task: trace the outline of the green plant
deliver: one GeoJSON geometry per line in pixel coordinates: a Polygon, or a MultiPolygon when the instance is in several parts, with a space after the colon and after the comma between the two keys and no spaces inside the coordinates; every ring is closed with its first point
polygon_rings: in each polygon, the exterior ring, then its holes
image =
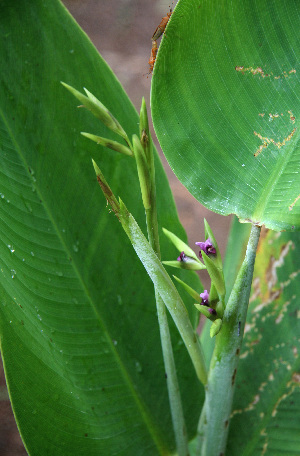
{"type": "Polygon", "coordinates": [[[139,117],[108,67],[59,1],[34,0],[25,6],[1,4],[2,59],[7,69],[0,78],[1,139],[1,273],[0,342],[8,389],[19,430],[29,455],[169,454],[215,456],[227,451],[227,455],[296,454],[299,447],[299,356],[297,295],[299,291],[299,255],[296,248],[299,238],[300,218],[297,184],[299,169],[297,81],[297,25],[299,8],[296,2],[243,2],[243,6],[230,2],[181,0],[172,15],[154,67],[151,108],[155,130],[165,154],[180,180],[202,204],[225,215],[233,213],[248,224],[241,225],[235,218],[228,244],[224,270],[212,229],[205,223],[207,245],[201,244],[203,264],[188,247],[162,167],[152,144],[144,101],[139,117]],[[212,280],[208,306],[202,304],[207,296],[196,274],[190,270],[206,267],[212,280]],[[166,270],[180,252],[186,252],[175,265],[179,293],[166,270]],[[73,100],[59,81],[65,81],[71,91],[87,109],[76,110],[73,100]],[[200,311],[209,318],[199,339],[196,333],[200,311]],[[96,185],[95,170],[98,182],[115,216],[111,213],[96,185]],[[262,231],[254,269],[256,248],[262,224],[267,228],[262,231]],[[93,142],[115,149],[112,153],[93,142]],[[85,95],[79,92],[83,86],[89,88],[85,95]]]}

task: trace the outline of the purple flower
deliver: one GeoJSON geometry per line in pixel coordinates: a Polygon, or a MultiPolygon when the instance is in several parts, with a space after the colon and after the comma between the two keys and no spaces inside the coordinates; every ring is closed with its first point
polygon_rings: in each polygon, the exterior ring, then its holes
{"type": "Polygon", "coordinates": [[[211,240],[209,238],[204,242],[196,242],[195,244],[199,246],[200,248],[199,256],[201,260],[202,259],[202,255],[201,251],[203,251],[206,255],[211,254],[216,254],[216,250],[212,244],[211,240]]]}
{"type": "Polygon", "coordinates": [[[210,314],[215,315],[217,314],[216,310],[212,308],[209,308],[208,311],[210,314]]]}
{"type": "Polygon", "coordinates": [[[200,298],[202,298],[202,302],[199,304],[207,306],[209,305],[209,294],[207,290],[204,290],[204,292],[200,294],[200,298]]]}
{"type": "Polygon", "coordinates": [[[177,258],[177,261],[185,262],[187,261],[187,257],[183,251],[179,254],[181,255],[177,258]]]}

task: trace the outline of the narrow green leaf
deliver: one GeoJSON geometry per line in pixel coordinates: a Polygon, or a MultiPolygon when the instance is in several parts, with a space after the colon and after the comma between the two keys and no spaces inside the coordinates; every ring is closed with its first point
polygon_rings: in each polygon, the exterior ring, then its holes
{"type": "MultiPolygon", "coordinates": [[[[203,300],[200,297],[200,291],[199,293],[183,281],[174,275],[173,274],[174,279],[183,286],[183,287],[190,295],[195,300],[199,303],[203,300]]],[[[201,292],[203,291],[202,289],[201,292]]]]}
{"type": "Polygon", "coordinates": [[[111,149],[120,153],[125,154],[123,155],[133,156],[132,152],[128,147],[123,145],[116,141],[115,141],[88,133],[84,132],[81,132],[82,136],[83,136],[103,146],[111,149]]]}
{"type": "Polygon", "coordinates": [[[175,246],[177,248],[179,252],[183,252],[188,256],[192,258],[200,264],[201,268],[201,269],[205,269],[205,267],[199,260],[197,256],[193,250],[184,242],[177,236],[170,231],[164,228],[163,229],[164,234],[168,237],[168,238],[175,246]]]}
{"type": "Polygon", "coordinates": [[[225,286],[224,276],[223,273],[223,269],[219,269],[215,264],[214,260],[204,253],[203,252],[202,258],[210,277],[214,284],[214,286],[221,300],[224,301],[226,291],[225,286]]]}
{"type": "Polygon", "coordinates": [[[162,263],[168,266],[174,267],[178,269],[192,270],[195,271],[203,270],[204,269],[200,264],[200,263],[195,261],[192,259],[187,258],[185,261],[176,261],[178,260],[172,261],[162,261],[162,263]]]}

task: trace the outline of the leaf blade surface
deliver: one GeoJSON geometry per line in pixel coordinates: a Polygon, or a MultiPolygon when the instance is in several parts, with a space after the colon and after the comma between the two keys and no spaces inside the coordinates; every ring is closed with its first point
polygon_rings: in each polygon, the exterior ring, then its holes
{"type": "MultiPolygon", "coordinates": [[[[119,120],[130,135],[137,130],[138,116],[118,82],[85,35],[58,1],[46,3],[36,0],[22,9],[3,5],[0,22],[5,44],[1,49],[1,58],[7,69],[0,77],[1,135],[1,306],[0,331],[1,349],[10,396],[21,435],[30,454],[135,454],[168,454],[174,446],[152,284],[134,253],[117,220],[110,214],[99,191],[90,158],[94,157],[111,179],[112,187],[135,212],[139,224],[145,231],[144,212],[139,194],[134,161],[105,151],[79,135],[82,130],[117,139],[84,109],[76,110],[76,102],[59,83],[62,79],[80,90],[84,85],[101,100],[119,120]]],[[[199,408],[203,395],[187,355],[181,344],[176,329],[171,329],[178,369],[185,373],[179,380],[183,393],[185,412],[190,432],[194,432],[199,408]]],[[[158,201],[162,224],[183,236],[166,179],[157,156],[157,194],[162,195],[158,201]]],[[[169,247],[161,232],[163,255],[171,258],[176,255],[175,249],[169,247]]]]}
{"type": "Polygon", "coordinates": [[[299,27],[299,5],[295,2],[263,1],[254,5],[250,0],[241,4],[229,2],[181,0],[176,7],[159,51],[153,77],[151,103],[154,126],[161,145],[170,165],[180,180],[197,199],[208,208],[224,215],[234,213],[243,221],[250,220],[276,230],[299,230],[300,222],[299,187],[300,156],[299,141],[299,44],[296,31],[299,27]]]}

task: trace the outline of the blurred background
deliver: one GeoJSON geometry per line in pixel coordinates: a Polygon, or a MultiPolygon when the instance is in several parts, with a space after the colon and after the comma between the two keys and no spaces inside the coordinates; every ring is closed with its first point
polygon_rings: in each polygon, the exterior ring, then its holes
{"type": "MultiPolygon", "coordinates": [[[[166,15],[170,8],[174,8],[176,2],[172,3],[168,0],[62,0],[66,7],[89,37],[102,56],[117,76],[135,107],[139,112],[142,96],[144,96],[149,109],[150,107],[150,99],[151,77],[147,75],[149,68],[148,62],[151,49],[151,38],[162,17],[166,15]]],[[[153,138],[165,168],[176,203],[180,219],[188,235],[190,247],[194,247],[196,241],[204,241],[204,235],[203,218],[205,217],[213,230],[221,251],[222,257],[224,256],[231,217],[220,216],[209,211],[199,204],[180,183],[169,167],[164,157],[154,134],[153,138]]],[[[20,439],[8,398],[2,366],[0,366],[0,397],[7,400],[1,401],[0,418],[0,456],[26,456],[27,454],[20,439]]],[[[205,271],[200,274],[204,287],[209,287],[209,281],[205,271]]]]}

